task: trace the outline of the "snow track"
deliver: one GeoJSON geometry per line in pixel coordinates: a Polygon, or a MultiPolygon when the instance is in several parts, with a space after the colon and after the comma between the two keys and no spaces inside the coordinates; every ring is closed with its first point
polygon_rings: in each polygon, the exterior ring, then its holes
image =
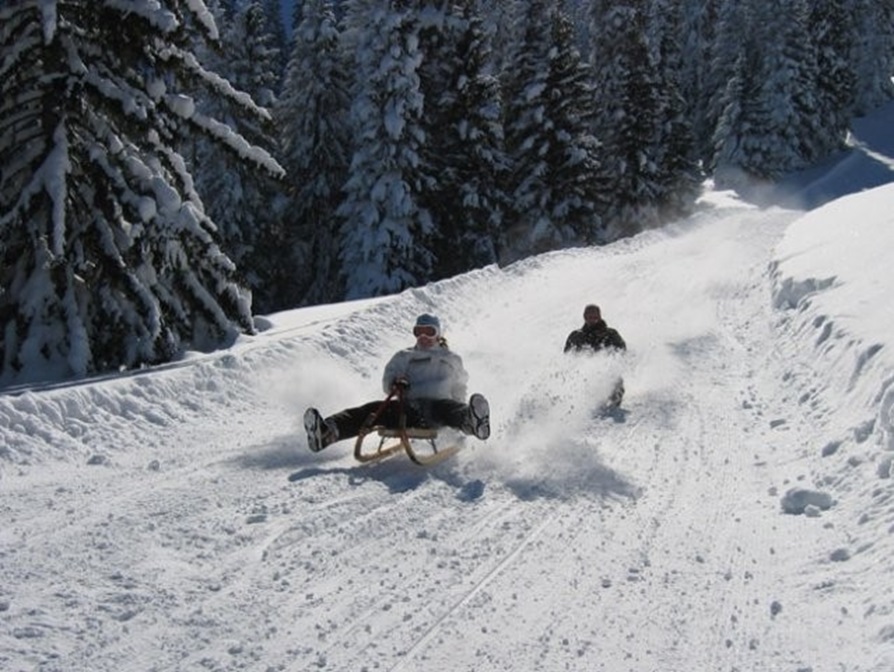
{"type": "MultiPolygon", "coordinates": [[[[268,329],[220,355],[203,357],[154,373],[0,397],[6,455],[0,530],[0,668],[17,672],[172,672],[182,670],[461,672],[585,670],[589,672],[870,671],[849,661],[856,648],[868,646],[847,591],[873,575],[855,562],[846,574],[829,558],[849,546],[845,531],[820,519],[780,513],[783,490],[813,478],[803,470],[803,453],[823,449],[822,421],[830,416],[820,393],[810,395],[809,362],[778,349],[768,267],[773,248],[796,213],[735,207],[703,212],[684,225],[650,232],[604,249],[567,250],[499,269],[493,267],[383,300],[299,311],[291,323],[271,318],[268,329]],[[471,374],[471,388],[490,398],[494,432],[488,443],[469,441],[456,458],[425,470],[398,456],[379,464],[357,465],[348,441],[313,455],[305,449],[299,417],[311,402],[326,413],[379,396],[379,372],[392,351],[406,345],[409,320],[423,310],[437,312],[471,374]],[[560,351],[584,304],[596,301],[631,346],[627,358],[565,356],[560,351]],[[604,418],[594,411],[619,374],[626,382],[625,414],[604,418]],[[48,419],[38,440],[29,433],[35,410],[48,419]],[[678,265],[686,265],[689,285],[680,293],[678,265]]],[[[885,517],[891,508],[869,491],[866,516],[885,517]]]]}

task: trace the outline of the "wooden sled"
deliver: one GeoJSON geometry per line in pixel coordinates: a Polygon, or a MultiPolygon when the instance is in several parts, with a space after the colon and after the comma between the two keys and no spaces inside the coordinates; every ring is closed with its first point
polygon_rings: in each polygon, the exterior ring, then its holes
{"type": "Polygon", "coordinates": [[[385,400],[376,413],[372,414],[358,434],[355,442],[354,457],[362,463],[379,461],[403,451],[417,465],[430,466],[441,462],[457,453],[460,449],[460,445],[453,445],[439,450],[436,442],[439,432],[435,429],[406,427],[406,418],[403,408],[403,399],[402,390],[396,389],[385,400]],[[386,404],[396,395],[401,405],[400,421],[398,428],[389,428],[375,423],[386,404]],[[379,438],[379,444],[376,450],[364,452],[363,445],[367,436],[375,431],[379,438]],[[429,445],[420,452],[416,447],[424,441],[429,445]]]}
{"type": "Polygon", "coordinates": [[[361,462],[373,462],[381,460],[403,451],[415,464],[423,466],[430,466],[441,462],[457,453],[461,449],[457,444],[446,448],[438,448],[436,441],[438,434],[437,430],[424,428],[388,428],[381,426],[375,426],[358,434],[355,444],[354,457],[361,462]],[[376,450],[364,452],[363,447],[364,439],[373,431],[379,436],[379,444],[376,450]],[[414,443],[418,445],[424,441],[429,446],[422,451],[415,448],[414,443]]]}

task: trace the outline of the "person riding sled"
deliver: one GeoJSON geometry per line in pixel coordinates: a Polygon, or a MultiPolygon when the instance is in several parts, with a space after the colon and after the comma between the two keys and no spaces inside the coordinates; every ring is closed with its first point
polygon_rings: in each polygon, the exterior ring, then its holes
{"type": "Polygon", "coordinates": [[[384,403],[380,400],[343,410],[324,418],[316,408],[308,408],[303,417],[310,451],[318,452],[334,442],[358,436],[371,416],[378,413],[376,423],[389,428],[398,428],[401,412],[405,414],[406,427],[437,429],[446,425],[482,440],[488,439],[490,433],[489,403],[483,395],[475,393],[466,401],[468,375],[460,356],[449,349],[442,335],[439,318],[430,314],[421,314],[416,320],[413,330],[416,345],[396,352],[384,369],[382,387],[388,398],[384,403]]]}
{"type": "MultiPolygon", "coordinates": [[[[583,315],[584,323],[582,327],[571,332],[568,336],[565,343],[564,352],[594,352],[607,351],[621,352],[626,351],[626,343],[617,330],[610,328],[602,317],[600,307],[594,304],[590,304],[585,307],[583,315]]],[[[619,378],[616,382],[608,401],[608,407],[613,408],[618,408],[622,402],[625,391],[623,379],[619,378]]]]}

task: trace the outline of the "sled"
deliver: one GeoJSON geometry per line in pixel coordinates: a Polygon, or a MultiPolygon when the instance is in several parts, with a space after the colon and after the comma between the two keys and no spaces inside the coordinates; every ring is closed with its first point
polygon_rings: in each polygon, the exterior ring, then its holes
{"type": "Polygon", "coordinates": [[[410,460],[418,465],[429,466],[439,463],[457,453],[460,448],[457,444],[446,448],[438,448],[436,441],[438,434],[437,430],[425,428],[390,428],[379,426],[375,426],[366,431],[358,434],[355,444],[354,457],[361,462],[372,462],[379,461],[402,451],[406,453],[410,460]],[[364,439],[373,431],[379,436],[379,445],[375,450],[364,452],[363,447],[364,439]],[[424,441],[429,446],[422,452],[415,447],[424,441]]]}
{"type": "Polygon", "coordinates": [[[438,430],[429,428],[407,427],[403,404],[403,391],[397,388],[383,402],[377,411],[371,414],[358,433],[355,443],[354,455],[357,460],[363,463],[380,461],[404,451],[411,461],[420,466],[430,466],[441,462],[457,453],[461,447],[457,445],[452,445],[446,448],[439,449],[437,445],[438,430]],[[396,395],[400,405],[399,425],[396,429],[377,424],[377,419],[388,403],[396,395]],[[376,433],[379,438],[378,448],[364,453],[363,445],[368,434],[376,433]],[[417,451],[417,446],[421,446],[423,442],[427,444],[426,448],[417,451]]]}

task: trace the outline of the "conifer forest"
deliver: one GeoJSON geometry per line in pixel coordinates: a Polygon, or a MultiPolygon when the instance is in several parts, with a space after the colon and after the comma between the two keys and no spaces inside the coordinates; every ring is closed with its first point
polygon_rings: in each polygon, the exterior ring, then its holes
{"type": "Polygon", "coordinates": [[[851,122],[894,98],[894,1],[874,0],[299,0],[285,17],[279,0],[1,0],[0,16],[0,384],[69,379],[172,361],[188,350],[211,350],[255,330],[253,316],[297,307],[391,294],[478,268],[572,246],[603,245],[691,214],[706,181],[721,189],[768,183],[828,160],[846,148],[851,122]]]}

